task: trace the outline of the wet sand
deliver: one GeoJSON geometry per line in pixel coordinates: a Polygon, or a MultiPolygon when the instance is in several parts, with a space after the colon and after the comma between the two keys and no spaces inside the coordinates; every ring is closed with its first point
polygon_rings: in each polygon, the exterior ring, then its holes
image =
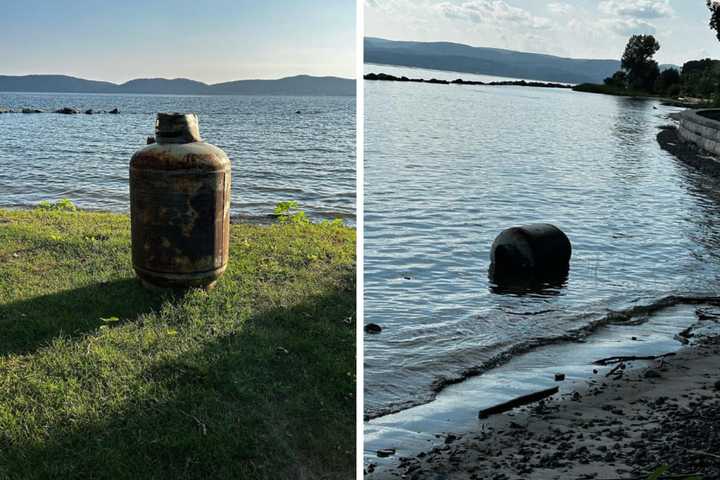
{"type": "Polygon", "coordinates": [[[554,396],[547,400],[478,421],[476,431],[464,434],[445,434],[443,445],[409,458],[401,458],[395,468],[373,474],[374,464],[365,465],[370,478],[441,479],[642,479],[661,465],[669,465],[669,475],[702,474],[705,479],[720,478],[720,338],[711,337],[672,356],[650,361],[629,361],[607,377],[607,369],[599,370],[589,381],[574,392],[554,396]]]}

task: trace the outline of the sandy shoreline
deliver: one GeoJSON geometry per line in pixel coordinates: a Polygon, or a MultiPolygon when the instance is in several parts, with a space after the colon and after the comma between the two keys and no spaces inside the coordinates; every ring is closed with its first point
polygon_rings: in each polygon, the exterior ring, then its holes
{"type": "Polygon", "coordinates": [[[412,457],[401,458],[395,468],[372,474],[374,465],[365,465],[370,478],[451,479],[624,479],[645,478],[649,472],[664,464],[669,464],[671,474],[703,474],[705,479],[720,478],[720,338],[712,337],[662,360],[626,362],[626,368],[606,378],[606,371],[598,371],[589,382],[572,393],[557,395],[542,404],[538,403],[480,421],[474,432],[463,434],[446,434],[443,444],[412,457]]]}

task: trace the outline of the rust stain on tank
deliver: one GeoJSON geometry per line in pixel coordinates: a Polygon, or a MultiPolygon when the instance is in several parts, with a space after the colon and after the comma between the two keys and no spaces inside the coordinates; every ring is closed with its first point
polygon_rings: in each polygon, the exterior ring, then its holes
{"type": "Polygon", "coordinates": [[[133,265],[139,277],[145,282],[154,286],[171,287],[211,286],[226,269],[229,253],[230,161],[222,150],[201,140],[197,125],[197,117],[193,114],[158,114],[156,129],[157,142],[142,149],[133,156],[130,166],[130,185],[133,265]]]}

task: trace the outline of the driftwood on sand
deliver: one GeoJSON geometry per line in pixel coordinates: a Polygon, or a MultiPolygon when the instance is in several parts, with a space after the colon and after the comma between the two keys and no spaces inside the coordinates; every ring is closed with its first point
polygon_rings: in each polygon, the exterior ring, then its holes
{"type": "Polygon", "coordinates": [[[485,419],[492,415],[505,412],[524,405],[538,401],[553,395],[559,392],[559,387],[556,386],[551,388],[520,396],[508,401],[479,411],[478,416],[481,419],[485,419]]]}
{"type": "Polygon", "coordinates": [[[656,360],[661,359],[667,357],[677,355],[673,352],[668,353],[655,356],[618,356],[610,357],[598,360],[593,362],[593,364],[602,366],[614,364],[619,363],[623,363],[628,361],[647,360],[656,360]]]}

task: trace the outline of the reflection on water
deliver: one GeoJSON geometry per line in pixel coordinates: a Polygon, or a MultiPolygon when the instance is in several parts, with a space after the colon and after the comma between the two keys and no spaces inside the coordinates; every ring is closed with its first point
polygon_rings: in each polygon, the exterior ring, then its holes
{"type": "Polygon", "coordinates": [[[0,129],[4,133],[0,145],[0,206],[31,205],[43,200],[69,198],[83,208],[128,211],[128,164],[133,152],[144,146],[146,137],[153,134],[156,113],[164,111],[191,111],[199,114],[201,134],[205,140],[225,150],[233,164],[233,192],[232,213],[244,215],[268,215],[279,201],[295,200],[314,218],[343,217],[353,224],[355,205],[355,99],[350,97],[301,97],[35,94],[0,93],[0,107],[16,109],[32,107],[50,111],[66,106],[103,111],[119,108],[120,115],[0,114],[0,129]]]}
{"type": "Polygon", "coordinates": [[[540,281],[530,278],[524,278],[506,279],[498,284],[492,274],[488,274],[489,284],[489,289],[491,293],[501,295],[514,295],[518,296],[533,295],[541,297],[550,297],[562,294],[562,289],[566,286],[569,273],[568,271],[563,275],[559,275],[554,278],[540,281]]]}
{"type": "MultiPolygon", "coordinates": [[[[696,248],[690,254],[699,262],[715,263],[720,262],[720,229],[717,225],[720,214],[720,180],[704,175],[689,165],[679,164],[678,171],[689,196],[695,200],[696,208],[687,213],[695,227],[695,231],[689,233],[694,241],[703,248],[696,248]]],[[[720,281],[720,272],[709,270],[707,274],[712,275],[715,282],[720,281]]]]}
{"type": "MultiPolygon", "coordinates": [[[[454,86],[365,81],[366,108],[365,185],[365,319],[383,326],[383,333],[365,338],[366,413],[372,416],[430,400],[434,388],[503,359],[503,355],[554,338],[561,338],[605,317],[609,309],[618,310],[649,303],[670,294],[714,294],[720,272],[720,212],[716,187],[660,149],[655,139],[659,126],[669,123],[666,115],[676,110],[651,101],[577,93],[565,90],[514,87],[454,86]],[[507,227],[539,222],[553,223],[567,234],[574,248],[568,279],[537,292],[498,290],[488,279],[490,247],[497,234],[507,227]]],[[[384,69],[387,73],[423,76],[406,68],[402,72],[384,69]]]]}

